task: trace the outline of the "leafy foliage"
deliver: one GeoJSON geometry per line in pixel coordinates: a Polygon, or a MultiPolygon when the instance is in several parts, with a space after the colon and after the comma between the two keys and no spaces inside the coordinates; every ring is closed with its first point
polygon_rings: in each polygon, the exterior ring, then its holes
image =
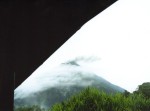
{"type": "Polygon", "coordinates": [[[120,93],[114,94],[107,94],[104,92],[97,90],[99,89],[92,88],[88,88],[75,95],[69,99],[59,104],[55,104],[49,111],[150,111],[150,99],[146,99],[142,94],[130,94],[126,97],[125,95],[120,93]]]}
{"type": "Polygon", "coordinates": [[[139,94],[139,93],[143,94],[146,98],[150,98],[150,82],[146,82],[141,85],[139,85],[138,90],[133,93],[135,93],[139,94]]]}
{"type": "Polygon", "coordinates": [[[54,105],[48,109],[47,110],[43,109],[42,110],[39,106],[23,107],[15,108],[15,111],[55,111],[150,111],[150,98],[147,92],[149,91],[149,83],[144,83],[141,85],[139,85],[139,87],[137,91],[133,93],[129,93],[129,92],[125,90],[124,93],[115,93],[110,94],[95,88],[91,87],[89,87],[74,95],[67,99],[67,100],[60,103],[58,103],[54,105]]]}

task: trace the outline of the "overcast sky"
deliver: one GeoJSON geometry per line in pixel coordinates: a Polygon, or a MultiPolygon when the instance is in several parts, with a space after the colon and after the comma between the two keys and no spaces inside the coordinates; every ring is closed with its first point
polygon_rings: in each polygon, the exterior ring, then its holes
{"type": "Polygon", "coordinates": [[[65,43],[40,66],[30,77],[41,76],[44,72],[45,74],[55,67],[62,63],[80,56],[82,57],[86,57],[95,56],[101,59],[96,62],[86,64],[82,64],[90,68],[99,75],[107,80],[132,92],[136,89],[138,85],[143,84],[141,83],[150,81],[150,0],[120,0],[115,3],[99,14],[88,22],[78,31],[65,43]]]}

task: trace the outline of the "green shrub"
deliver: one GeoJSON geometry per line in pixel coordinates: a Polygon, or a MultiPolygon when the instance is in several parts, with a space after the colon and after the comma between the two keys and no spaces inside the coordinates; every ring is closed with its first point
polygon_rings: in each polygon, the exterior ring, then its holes
{"type": "MultiPolygon", "coordinates": [[[[131,94],[132,93],[125,94],[128,92],[123,93],[109,94],[94,88],[89,88],[89,87],[78,93],[65,101],[56,104],[51,107],[48,111],[150,111],[150,98],[145,97],[143,94],[139,93],[135,93],[131,94]]],[[[37,106],[32,106],[30,107],[20,107],[15,109],[15,111],[47,111],[41,108],[37,106]]]]}
{"type": "Polygon", "coordinates": [[[120,93],[114,94],[108,94],[104,92],[97,90],[99,89],[92,88],[88,88],[73,96],[69,99],[59,104],[54,105],[53,107],[48,110],[51,111],[150,111],[150,99],[146,99],[142,94],[129,94],[127,97],[120,93]]]}

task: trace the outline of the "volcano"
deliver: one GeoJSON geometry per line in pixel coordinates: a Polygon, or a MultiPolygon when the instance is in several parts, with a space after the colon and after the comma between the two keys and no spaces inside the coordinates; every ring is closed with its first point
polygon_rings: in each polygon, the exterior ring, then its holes
{"type": "Polygon", "coordinates": [[[90,87],[94,87],[104,91],[104,92],[111,93],[124,92],[124,89],[118,86],[114,85],[103,78],[99,76],[92,71],[85,67],[84,67],[75,61],[71,61],[69,62],[63,63],[56,67],[52,70],[44,74],[41,75],[43,76],[36,77],[32,77],[32,79],[29,78],[28,81],[25,82],[16,89],[14,95],[14,105],[15,107],[28,106],[37,105],[41,107],[42,108],[48,108],[55,104],[56,103],[61,102],[64,100],[65,100],[74,94],[77,93],[85,88],[90,87]]]}

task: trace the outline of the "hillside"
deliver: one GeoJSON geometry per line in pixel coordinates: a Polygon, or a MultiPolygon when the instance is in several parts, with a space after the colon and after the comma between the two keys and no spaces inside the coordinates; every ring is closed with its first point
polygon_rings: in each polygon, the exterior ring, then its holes
{"type": "Polygon", "coordinates": [[[122,88],[112,84],[106,80],[101,77],[98,76],[92,72],[85,69],[81,66],[78,64],[74,62],[69,63],[61,64],[58,69],[57,67],[55,70],[57,70],[54,74],[54,70],[53,73],[51,76],[46,76],[46,78],[38,78],[42,81],[35,84],[39,86],[44,83],[41,82],[46,82],[46,79],[48,79],[48,81],[45,86],[42,86],[46,88],[36,91],[32,91],[31,90],[33,89],[34,90],[34,87],[38,87],[31,84],[30,85],[31,89],[26,89],[26,90],[30,90],[31,92],[28,94],[26,94],[25,89],[24,88],[23,90],[23,85],[19,87],[15,91],[14,103],[15,107],[28,106],[37,105],[41,107],[42,108],[48,108],[55,104],[56,103],[65,100],[70,97],[74,94],[79,92],[84,89],[88,87],[94,87],[99,89],[102,90],[107,93],[111,93],[124,92],[124,88],[123,90],[122,88]],[[22,95],[26,95],[27,96],[22,97],[20,96],[22,95]]]}

